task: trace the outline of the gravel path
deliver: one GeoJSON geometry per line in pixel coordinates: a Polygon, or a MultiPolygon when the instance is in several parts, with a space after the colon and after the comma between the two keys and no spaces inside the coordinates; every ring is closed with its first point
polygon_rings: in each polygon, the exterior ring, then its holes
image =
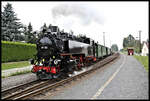
{"type": "Polygon", "coordinates": [[[26,73],[28,74],[24,74],[15,76],[8,77],[6,78],[2,78],[1,81],[1,86],[2,90],[5,89],[9,88],[10,87],[15,86],[19,84],[22,84],[36,80],[37,80],[36,75],[32,73],[26,73]]]}
{"type": "Polygon", "coordinates": [[[149,90],[148,81],[148,74],[144,68],[134,57],[125,55],[121,55],[120,59],[116,62],[111,65],[107,66],[107,65],[103,67],[96,71],[94,75],[93,75],[88,76],[88,78],[83,78],[82,81],[78,82],[72,86],[68,87],[63,87],[63,90],[60,90],[56,93],[55,94],[51,93],[48,93],[43,97],[37,99],[90,99],[94,96],[96,95],[95,99],[148,99],[149,97],[148,88],[149,90]],[[108,84],[108,81],[112,76],[118,69],[119,68],[120,68],[119,72],[116,75],[108,84]],[[103,89],[99,89],[102,87],[103,87],[103,89]]]}

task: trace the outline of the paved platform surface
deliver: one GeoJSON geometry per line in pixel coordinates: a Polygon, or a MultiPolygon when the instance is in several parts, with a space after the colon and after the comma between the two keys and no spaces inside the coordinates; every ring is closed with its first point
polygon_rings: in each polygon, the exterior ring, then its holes
{"type": "Polygon", "coordinates": [[[97,70],[94,75],[88,77],[88,79],[84,79],[80,82],[79,82],[72,86],[59,91],[58,93],[51,95],[47,95],[38,99],[149,99],[149,89],[148,74],[144,68],[133,56],[129,56],[122,54],[121,53],[120,59],[119,59],[114,63],[111,65],[109,65],[102,69],[97,70]]]}

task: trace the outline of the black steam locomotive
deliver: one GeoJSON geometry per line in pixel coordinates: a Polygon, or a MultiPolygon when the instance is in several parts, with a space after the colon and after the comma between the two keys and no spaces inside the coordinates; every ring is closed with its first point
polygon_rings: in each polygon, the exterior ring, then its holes
{"type": "Polygon", "coordinates": [[[37,45],[37,54],[35,55],[35,59],[33,59],[31,60],[31,64],[33,64],[32,72],[36,74],[39,79],[48,79],[57,78],[61,76],[62,75],[67,75],[74,72],[75,71],[81,70],[84,67],[91,62],[95,62],[96,60],[97,59],[111,54],[111,50],[109,48],[105,47],[100,49],[101,44],[100,46],[91,39],[86,37],[77,37],[71,34],[66,33],[64,32],[60,32],[53,29],[58,29],[58,27],[57,26],[53,26],[47,31],[43,31],[43,35],[39,38],[36,45],[37,45]],[[102,51],[106,51],[106,55],[104,52],[102,51]],[[100,53],[101,51],[101,55],[99,55],[100,53]]]}

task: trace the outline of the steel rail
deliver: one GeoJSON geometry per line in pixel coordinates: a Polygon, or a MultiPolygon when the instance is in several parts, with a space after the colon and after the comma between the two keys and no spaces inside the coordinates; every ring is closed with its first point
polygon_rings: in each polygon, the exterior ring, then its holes
{"type": "Polygon", "coordinates": [[[6,96],[1,99],[13,99],[14,97],[22,95],[23,93],[27,93],[38,88],[39,86],[43,86],[51,82],[50,80],[46,80],[48,81],[41,82],[34,85],[26,88],[26,89],[19,91],[7,96],[6,96]]]}
{"type": "Polygon", "coordinates": [[[16,86],[11,87],[7,89],[3,89],[1,92],[2,96],[6,95],[13,91],[14,92],[18,91],[18,90],[22,89],[26,86],[29,86],[30,84],[30,86],[34,84],[36,84],[42,81],[38,80],[34,80],[36,81],[27,82],[29,83],[20,84],[16,86]]]}

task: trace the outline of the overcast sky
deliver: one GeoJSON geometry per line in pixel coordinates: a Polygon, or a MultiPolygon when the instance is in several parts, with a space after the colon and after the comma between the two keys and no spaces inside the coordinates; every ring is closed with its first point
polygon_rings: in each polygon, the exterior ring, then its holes
{"type": "MultiPolygon", "coordinates": [[[[30,21],[31,23],[34,31],[37,30],[39,31],[41,26],[45,23],[48,25],[50,24],[54,25],[58,25],[61,30],[63,29],[68,32],[72,29],[75,35],[81,34],[85,34],[89,37],[97,41],[101,44],[103,45],[103,32],[105,32],[105,45],[109,47],[113,44],[117,44],[120,50],[123,46],[122,47],[123,42],[123,38],[128,36],[130,34],[134,36],[134,37],[138,37],[139,35],[139,30],[143,31],[141,35],[142,41],[146,41],[147,40],[149,35],[148,30],[148,2],[53,2],[18,2],[14,1],[16,2],[8,2],[11,3],[17,16],[23,24],[28,25],[30,21]]],[[[1,2],[2,4],[1,9],[3,12],[3,6],[5,6],[7,2],[1,2]]]]}

